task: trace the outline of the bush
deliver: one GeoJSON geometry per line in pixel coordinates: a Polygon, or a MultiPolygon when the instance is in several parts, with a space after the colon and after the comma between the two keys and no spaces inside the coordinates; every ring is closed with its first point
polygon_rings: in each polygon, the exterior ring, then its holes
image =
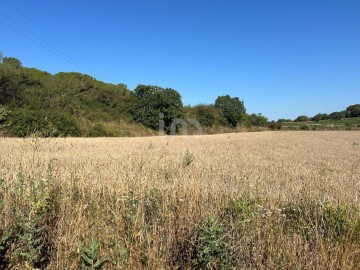
{"type": "Polygon", "coordinates": [[[103,126],[104,125],[99,124],[95,124],[93,128],[91,128],[87,134],[87,136],[92,137],[104,137],[109,136],[108,132],[107,132],[103,126]]]}
{"type": "Polygon", "coordinates": [[[244,118],[246,114],[246,110],[244,104],[243,100],[242,102],[238,97],[233,97],[233,98],[228,95],[224,96],[220,96],[216,99],[215,103],[215,107],[220,109],[221,110],[222,110],[224,116],[227,121],[228,124],[232,127],[236,127],[238,123],[242,121],[244,118]]]}
{"type": "Polygon", "coordinates": [[[309,126],[305,125],[303,125],[299,127],[301,128],[299,129],[304,130],[310,130],[309,126]]]}
{"type": "Polygon", "coordinates": [[[350,226],[350,221],[348,217],[348,207],[343,204],[339,204],[335,206],[333,205],[325,205],[324,213],[323,214],[321,223],[323,226],[324,235],[330,238],[337,239],[342,236],[346,233],[350,226]]]}
{"type": "Polygon", "coordinates": [[[260,207],[261,209],[260,200],[258,199],[252,199],[247,196],[245,196],[238,199],[231,199],[228,203],[227,207],[225,209],[225,219],[244,221],[248,221],[255,217],[259,212],[260,207]]]}
{"type": "Polygon", "coordinates": [[[31,110],[27,110],[23,109],[23,110],[14,111],[9,118],[9,127],[7,128],[8,132],[11,136],[22,137],[31,136],[29,135],[35,134],[42,137],[75,136],[80,136],[81,132],[79,128],[73,119],[63,114],[47,114],[46,112],[31,110]]]}
{"type": "Polygon", "coordinates": [[[246,119],[250,126],[261,126],[263,127],[267,125],[268,123],[268,119],[260,114],[250,114],[252,115],[247,115],[246,119]]]}
{"type": "Polygon", "coordinates": [[[224,230],[221,224],[217,220],[216,218],[209,218],[204,220],[202,224],[197,229],[198,236],[196,242],[194,243],[195,249],[195,254],[193,262],[195,267],[198,269],[230,269],[234,268],[234,260],[230,254],[230,250],[227,244],[224,240],[224,230]]]}
{"type": "Polygon", "coordinates": [[[183,164],[184,166],[188,166],[193,162],[194,158],[193,154],[187,149],[183,158],[183,164]]]}
{"type": "Polygon", "coordinates": [[[100,257],[100,245],[99,241],[95,238],[93,237],[89,246],[88,247],[84,246],[82,247],[81,258],[82,269],[85,270],[98,270],[102,268],[102,266],[109,260],[105,257],[100,257]]]}
{"type": "Polygon", "coordinates": [[[182,103],[180,94],[176,90],[169,88],[162,88],[157,86],[145,85],[138,85],[135,90],[136,102],[134,114],[134,119],[148,127],[156,130],[160,128],[160,121],[163,121],[164,125],[164,128],[167,133],[171,133],[171,125],[173,120],[180,117],[183,105],[182,103]],[[163,113],[163,117],[159,116],[163,113]]]}
{"type": "Polygon", "coordinates": [[[224,125],[226,121],[223,114],[221,110],[217,108],[216,109],[214,105],[198,105],[193,107],[194,115],[194,116],[200,123],[201,124],[205,126],[224,125]]]}
{"type": "Polygon", "coordinates": [[[296,122],[307,122],[311,120],[308,116],[303,115],[298,117],[293,121],[296,122]]]}
{"type": "Polygon", "coordinates": [[[280,122],[271,121],[268,125],[269,128],[273,130],[281,130],[283,126],[283,124],[284,123],[280,122]]]}

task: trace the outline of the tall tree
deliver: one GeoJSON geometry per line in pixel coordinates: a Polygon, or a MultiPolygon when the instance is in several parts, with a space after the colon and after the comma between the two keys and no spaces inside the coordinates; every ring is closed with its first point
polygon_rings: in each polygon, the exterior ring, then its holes
{"type": "Polygon", "coordinates": [[[176,90],[169,88],[162,88],[158,86],[146,85],[138,85],[135,90],[135,95],[137,99],[135,112],[134,113],[134,118],[146,126],[155,129],[159,129],[159,122],[160,120],[164,121],[164,128],[167,133],[169,133],[171,128],[171,124],[174,119],[181,117],[181,111],[183,106],[180,94],[176,90]]]}
{"type": "Polygon", "coordinates": [[[2,64],[8,66],[15,67],[13,68],[18,68],[22,66],[22,65],[21,61],[16,58],[10,57],[6,57],[2,58],[2,64]]]}
{"type": "Polygon", "coordinates": [[[246,114],[246,110],[244,104],[243,100],[242,102],[238,97],[233,97],[233,98],[228,95],[224,95],[226,96],[220,96],[216,99],[215,103],[215,107],[221,109],[223,112],[225,118],[230,126],[234,127],[238,126],[236,125],[243,120],[246,114]]]}
{"type": "Polygon", "coordinates": [[[346,110],[346,113],[347,117],[359,117],[360,115],[360,104],[350,105],[346,110]]]}

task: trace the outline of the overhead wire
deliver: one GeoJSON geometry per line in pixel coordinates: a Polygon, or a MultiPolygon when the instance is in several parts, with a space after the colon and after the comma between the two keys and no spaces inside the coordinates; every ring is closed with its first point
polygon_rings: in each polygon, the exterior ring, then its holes
{"type": "MultiPolygon", "coordinates": [[[[1,20],[0,19],[0,23],[4,24],[4,25],[26,39],[40,47],[55,55],[72,64],[83,70],[84,70],[84,68],[76,63],[75,63],[70,60],[65,58],[61,55],[52,50],[47,47],[42,45],[42,44],[26,35],[25,35],[16,29],[16,28],[1,20]]],[[[85,71],[87,71],[86,69],[85,71]]]]}
{"type": "MultiPolygon", "coordinates": [[[[0,21],[4,24],[9,28],[14,31],[18,34],[24,37],[30,41],[60,58],[88,73],[94,73],[101,76],[105,76],[102,74],[96,71],[92,68],[85,66],[81,64],[65,53],[61,50],[56,47],[49,42],[45,40],[41,37],[18,22],[3,12],[1,10],[0,12],[1,15],[9,20],[16,25],[30,34],[43,43],[47,45],[48,46],[45,46],[39,42],[25,35],[14,27],[8,24],[3,21],[0,21]]],[[[8,3],[8,2],[4,0],[4,2],[8,3]]]]}
{"type": "Polygon", "coordinates": [[[88,57],[84,55],[60,39],[59,38],[44,27],[18,8],[8,1],[7,0],[3,0],[6,4],[22,15],[28,20],[34,24],[53,38],[76,54],[78,55],[93,65],[99,68],[113,76],[117,79],[119,77],[107,69],[95,62],[88,57]]]}
{"type": "Polygon", "coordinates": [[[59,56],[60,53],[63,57],[61,58],[73,64],[76,63],[76,66],[79,67],[87,72],[93,73],[95,72],[91,69],[86,67],[81,64],[77,63],[77,61],[75,61],[68,56],[62,51],[51,44],[33,32],[26,27],[22,25],[1,11],[0,10],[0,15],[4,16],[5,17],[19,27],[29,33],[36,38],[51,48],[51,52],[55,51],[59,52],[55,55],[59,56]]]}

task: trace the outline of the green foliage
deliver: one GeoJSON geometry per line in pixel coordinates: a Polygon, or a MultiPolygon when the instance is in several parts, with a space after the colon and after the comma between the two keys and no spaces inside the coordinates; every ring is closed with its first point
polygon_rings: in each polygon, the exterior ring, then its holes
{"type": "Polygon", "coordinates": [[[72,136],[79,136],[81,133],[79,128],[73,119],[69,116],[60,112],[56,113],[42,111],[36,110],[31,110],[21,109],[23,110],[18,110],[10,114],[9,119],[9,126],[8,130],[10,135],[18,137],[24,137],[29,136],[35,134],[39,136],[45,137],[72,136]]]}
{"type": "Polygon", "coordinates": [[[87,247],[85,246],[82,247],[81,255],[81,259],[82,269],[85,270],[95,270],[103,268],[101,267],[109,260],[105,257],[100,257],[100,244],[98,240],[96,238],[92,237],[90,244],[91,245],[87,247]]]}
{"type": "Polygon", "coordinates": [[[11,112],[4,107],[0,105],[0,128],[8,121],[8,117],[10,113],[11,112]]]}
{"type": "Polygon", "coordinates": [[[300,130],[309,130],[310,129],[309,126],[305,125],[301,125],[303,126],[300,126],[300,130]]]}
{"type": "Polygon", "coordinates": [[[324,120],[328,119],[329,116],[326,114],[322,114],[320,113],[318,114],[311,118],[313,119],[310,120],[317,122],[321,121],[319,120],[324,120]]]}
{"type": "Polygon", "coordinates": [[[311,120],[308,116],[302,115],[303,116],[299,116],[293,121],[296,122],[306,122],[311,120]]]}
{"type": "Polygon", "coordinates": [[[283,123],[282,122],[278,122],[272,121],[268,123],[268,127],[273,130],[281,130],[283,126],[283,123]]]}
{"type": "Polygon", "coordinates": [[[25,210],[20,212],[18,215],[18,238],[16,254],[26,267],[35,268],[43,264],[45,259],[45,251],[44,222],[48,206],[49,195],[48,188],[44,181],[41,180],[36,183],[32,180],[30,180],[30,185],[29,190],[25,190],[26,206],[25,210]]]}
{"type": "Polygon", "coordinates": [[[12,57],[3,57],[2,60],[2,65],[9,67],[16,68],[20,68],[22,65],[20,61],[20,60],[17,59],[12,57]]]}
{"type": "Polygon", "coordinates": [[[8,228],[3,229],[5,230],[0,230],[0,269],[4,269],[7,267],[8,263],[6,258],[6,254],[9,248],[10,242],[12,235],[12,233],[10,229],[8,228]]]}
{"type": "Polygon", "coordinates": [[[209,218],[204,220],[202,224],[197,229],[198,237],[194,244],[195,246],[195,255],[193,261],[195,268],[200,269],[235,269],[234,264],[234,260],[231,255],[230,250],[227,244],[224,240],[224,229],[220,223],[214,218],[209,218]]]}
{"type": "Polygon", "coordinates": [[[238,199],[231,199],[228,203],[227,207],[225,209],[225,218],[228,218],[233,221],[239,220],[238,221],[248,222],[249,221],[260,213],[261,207],[262,209],[260,200],[255,198],[255,199],[249,197],[249,196],[246,195],[238,199]]]}
{"type": "Polygon", "coordinates": [[[350,225],[351,225],[351,229],[353,233],[352,234],[352,240],[357,243],[360,243],[360,213],[357,213],[356,217],[353,219],[350,225]]]}
{"type": "Polygon", "coordinates": [[[194,160],[194,155],[187,149],[184,155],[183,160],[183,164],[184,166],[188,166],[191,165],[194,160]]]}
{"type": "Polygon", "coordinates": [[[348,107],[347,106],[346,112],[346,116],[349,117],[359,117],[360,115],[360,104],[354,104],[356,105],[352,105],[348,107]]]}
{"type": "Polygon", "coordinates": [[[292,120],[290,119],[278,119],[278,121],[276,122],[281,123],[288,122],[292,122],[292,120]]]}
{"type": "Polygon", "coordinates": [[[285,228],[287,232],[298,233],[306,239],[309,240],[316,232],[329,239],[335,240],[339,240],[348,233],[352,222],[349,215],[349,208],[343,204],[339,204],[335,205],[327,203],[325,205],[319,204],[309,204],[301,203],[299,204],[287,205],[281,209],[281,214],[285,215],[285,228]],[[315,225],[319,223],[319,227],[315,225]]]}
{"type": "Polygon", "coordinates": [[[144,211],[145,221],[148,225],[152,226],[162,221],[162,216],[161,218],[163,203],[163,199],[164,201],[162,194],[160,190],[156,188],[152,188],[148,193],[146,193],[144,200],[144,211]]]}
{"type": "Polygon", "coordinates": [[[342,204],[335,205],[327,204],[325,207],[324,212],[322,218],[322,224],[325,236],[330,237],[328,238],[338,239],[346,233],[350,226],[350,221],[348,215],[348,208],[346,205],[342,204]]]}
{"type": "Polygon", "coordinates": [[[199,121],[201,125],[205,126],[224,125],[226,124],[226,121],[224,117],[223,113],[221,109],[217,108],[213,105],[207,105],[199,104],[201,105],[197,105],[192,108],[193,111],[191,117],[195,118],[199,121]]]}
{"type": "Polygon", "coordinates": [[[122,216],[124,227],[123,229],[125,234],[127,238],[130,243],[134,243],[136,241],[135,237],[133,233],[135,231],[139,231],[139,221],[140,217],[139,216],[138,209],[140,205],[141,200],[140,199],[133,191],[130,191],[122,197],[123,206],[122,216]]]}
{"type": "Polygon", "coordinates": [[[180,94],[177,91],[170,88],[162,88],[157,86],[145,85],[138,85],[135,90],[136,102],[136,108],[134,112],[134,116],[135,120],[153,129],[158,130],[160,126],[159,125],[159,121],[164,121],[164,132],[170,133],[171,129],[171,125],[174,119],[181,117],[182,106],[183,107],[180,94]],[[161,117],[160,114],[164,114],[161,117]]]}
{"type": "Polygon", "coordinates": [[[250,126],[261,126],[263,127],[267,125],[268,121],[268,119],[260,114],[249,114],[251,115],[247,115],[246,119],[250,126]]]}
{"type": "Polygon", "coordinates": [[[92,137],[106,137],[110,135],[107,130],[106,130],[102,124],[96,123],[93,128],[91,128],[87,134],[87,136],[92,137]]]}
{"type": "Polygon", "coordinates": [[[24,73],[22,69],[16,69],[6,65],[0,65],[0,105],[17,103],[21,100],[21,96],[23,91],[26,86],[28,81],[28,77],[24,73]]]}
{"type": "Polygon", "coordinates": [[[242,121],[245,116],[246,112],[245,105],[244,107],[244,102],[242,101],[237,97],[232,98],[228,95],[224,95],[226,96],[220,96],[216,99],[215,103],[215,107],[221,109],[225,118],[226,119],[228,124],[232,127],[236,127],[238,123],[242,121]]]}
{"type": "Polygon", "coordinates": [[[100,132],[95,123],[103,122],[131,123],[136,99],[133,93],[127,89],[125,85],[121,84],[116,85],[103,83],[89,76],[75,72],[61,73],[54,75],[31,68],[24,68],[20,66],[16,68],[7,64],[1,64],[0,69],[0,106],[8,111],[7,116],[1,111],[1,125],[5,134],[12,136],[27,136],[35,133],[40,136],[98,136],[111,136],[112,132],[104,128],[100,132]]]}
{"type": "Polygon", "coordinates": [[[327,119],[339,120],[343,118],[345,118],[346,114],[344,110],[343,112],[334,112],[330,114],[329,114],[327,119]]]}
{"type": "Polygon", "coordinates": [[[314,234],[314,228],[313,224],[315,224],[317,219],[312,208],[308,205],[300,203],[301,204],[290,204],[285,206],[281,209],[281,213],[285,218],[285,232],[290,233],[297,233],[305,239],[309,240],[314,234]]]}

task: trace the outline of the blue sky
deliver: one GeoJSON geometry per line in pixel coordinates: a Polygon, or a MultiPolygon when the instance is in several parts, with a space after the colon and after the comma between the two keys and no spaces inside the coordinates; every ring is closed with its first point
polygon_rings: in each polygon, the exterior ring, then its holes
{"type": "Polygon", "coordinates": [[[5,55],[19,58],[24,66],[33,67],[55,73],[62,71],[76,71],[89,74],[103,81],[115,83],[126,83],[131,90],[138,84],[150,84],[174,88],[182,94],[184,104],[213,103],[217,96],[227,94],[244,100],[248,113],[261,113],[271,119],[292,118],[302,114],[311,115],[321,112],[331,112],[341,110],[352,104],[360,103],[360,0],[249,0],[245,1],[181,0],[92,0],[82,1],[0,0],[0,49],[5,55]]]}

